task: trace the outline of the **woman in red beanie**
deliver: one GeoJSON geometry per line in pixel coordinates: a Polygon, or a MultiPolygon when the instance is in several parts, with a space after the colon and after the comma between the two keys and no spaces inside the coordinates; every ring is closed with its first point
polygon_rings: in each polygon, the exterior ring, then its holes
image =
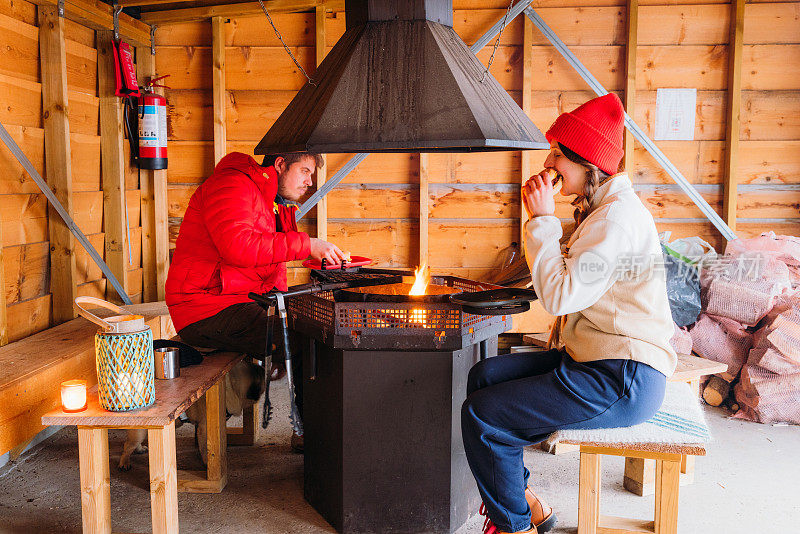
{"type": "Polygon", "coordinates": [[[618,96],[609,93],[560,116],[545,135],[552,146],[543,171],[530,179],[521,192],[530,218],[525,227],[525,246],[534,288],[544,309],[557,317],[550,339],[550,351],[504,355],[481,361],[470,370],[466,400],[462,408],[462,432],[467,458],[483,499],[486,533],[545,532],[555,525],[554,512],[528,486],[529,471],[523,466],[523,447],[543,440],[555,430],[618,427],[641,423],[653,416],[663,401],[666,379],[674,370],[678,358],[669,343],[673,327],[667,296],[660,244],[652,216],[635,193],[625,172],[618,172],[623,153],[624,110],[618,96]],[[575,226],[563,240],[561,221],[554,215],[553,176],[563,180],[561,195],[575,195],[575,226]]]}

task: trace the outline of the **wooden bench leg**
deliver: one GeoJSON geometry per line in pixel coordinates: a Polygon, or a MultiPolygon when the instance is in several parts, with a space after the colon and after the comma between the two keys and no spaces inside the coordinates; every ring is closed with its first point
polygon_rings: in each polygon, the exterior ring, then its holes
{"type": "Polygon", "coordinates": [[[655,461],[650,459],[625,457],[623,486],[629,491],[639,496],[650,495],[654,494],[655,482],[655,461]]]}
{"type": "Polygon", "coordinates": [[[179,528],[177,494],[177,471],[176,456],[175,427],[174,421],[162,428],[148,429],[149,463],[152,527],[154,534],[172,534],[177,533],[179,528]]]}
{"type": "Polygon", "coordinates": [[[111,534],[110,479],[108,448],[108,430],[103,428],[96,428],[78,427],[79,458],[81,489],[81,503],[83,532],[94,534],[111,534]]]}
{"type": "Polygon", "coordinates": [[[578,534],[596,534],[599,518],[600,486],[600,476],[601,472],[600,455],[596,454],[581,452],[580,457],[579,484],[578,534]]]}
{"type": "Polygon", "coordinates": [[[656,460],[655,512],[654,534],[677,534],[677,528],[679,497],[679,482],[681,461],[656,460]]]}
{"type": "Polygon", "coordinates": [[[227,445],[226,412],[225,406],[226,402],[224,380],[222,379],[206,392],[207,427],[207,439],[208,455],[207,474],[209,482],[218,486],[220,492],[224,487],[227,480],[227,445]]]}
{"type": "Polygon", "coordinates": [[[231,427],[227,428],[227,441],[228,445],[237,446],[252,446],[257,442],[258,436],[258,431],[260,423],[260,416],[259,403],[255,402],[252,406],[248,406],[243,409],[243,424],[241,428],[231,427]]]}
{"type": "MultiPolygon", "coordinates": [[[[625,463],[623,485],[630,492],[640,496],[651,495],[655,494],[655,478],[656,469],[654,460],[638,458],[626,458],[625,463]]],[[[682,486],[694,483],[694,477],[695,457],[684,455],[680,465],[680,477],[679,484],[682,486]]]]}
{"type": "Polygon", "coordinates": [[[205,472],[199,471],[179,471],[178,490],[182,492],[197,493],[220,493],[227,483],[227,430],[225,424],[226,415],[224,379],[220,379],[217,383],[208,390],[205,395],[207,442],[207,468],[205,472]]]}

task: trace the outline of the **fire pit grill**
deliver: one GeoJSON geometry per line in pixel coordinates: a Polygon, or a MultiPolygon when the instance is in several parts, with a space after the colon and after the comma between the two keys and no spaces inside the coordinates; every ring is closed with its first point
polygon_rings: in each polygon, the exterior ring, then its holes
{"type": "MultiPolygon", "coordinates": [[[[466,461],[460,429],[460,413],[466,394],[468,372],[475,362],[497,354],[497,336],[511,326],[511,316],[483,316],[464,312],[460,305],[431,299],[431,295],[407,296],[390,291],[389,285],[405,284],[413,272],[357,268],[342,270],[312,271],[312,277],[323,284],[370,282],[370,288],[360,287],[369,301],[358,301],[359,293],[345,288],[287,297],[288,317],[296,342],[292,342],[302,360],[305,439],[304,498],[342,534],[407,533],[449,534],[460,528],[479,507],[480,497],[466,461]],[[376,280],[382,289],[371,290],[376,280]]],[[[431,282],[467,293],[497,287],[453,276],[433,276],[431,282]]]]}
{"type": "MultiPolygon", "coordinates": [[[[503,332],[511,326],[511,316],[484,316],[464,312],[460,305],[447,302],[425,302],[423,297],[410,297],[404,302],[350,302],[337,299],[339,291],[325,291],[291,298],[287,302],[291,329],[317,337],[334,348],[359,349],[457,350],[503,332]]],[[[411,276],[412,272],[361,269],[344,271],[313,271],[313,276],[328,281],[345,281],[337,277],[346,275],[348,281],[364,278],[387,276],[387,284],[392,282],[388,275],[411,276]]],[[[452,276],[433,276],[430,284],[452,287],[464,292],[473,292],[497,288],[498,286],[452,276]]]]}

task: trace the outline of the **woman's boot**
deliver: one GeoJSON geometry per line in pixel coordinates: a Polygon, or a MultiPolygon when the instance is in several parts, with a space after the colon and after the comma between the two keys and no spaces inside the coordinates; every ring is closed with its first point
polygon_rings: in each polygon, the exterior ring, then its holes
{"type": "Polygon", "coordinates": [[[557,524],[557,519],[553,512],[552,508],[550,507],[531,490],[529,486],[525,488],[525,497],[531,511],[531,524],[538,529],[538,533],[543,533],[552,529],[557,524]]]}

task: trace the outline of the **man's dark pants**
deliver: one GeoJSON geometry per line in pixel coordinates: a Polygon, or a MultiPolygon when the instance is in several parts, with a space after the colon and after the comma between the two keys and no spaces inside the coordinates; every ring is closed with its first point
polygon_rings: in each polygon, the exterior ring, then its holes
{"type": "MultiPolygon", "coordinates": [[[[191,345],[245,353],[259,360],[265,360],[266,350],[267,313],[258,303],[252,302],[231,305],[213,316],[188,325],[178,332],[181,339],[191,345]]],[[[292,368],[295,378],[296,403],[302,418],[302,362],[299,356],[292,358],[292,368]]],[[[279,347],[272,355],[273,365],[283,366],[284,354],[282,348],[282,339],[276,316],[274,322],[274,334],[271,342],[279,347]]]]}

